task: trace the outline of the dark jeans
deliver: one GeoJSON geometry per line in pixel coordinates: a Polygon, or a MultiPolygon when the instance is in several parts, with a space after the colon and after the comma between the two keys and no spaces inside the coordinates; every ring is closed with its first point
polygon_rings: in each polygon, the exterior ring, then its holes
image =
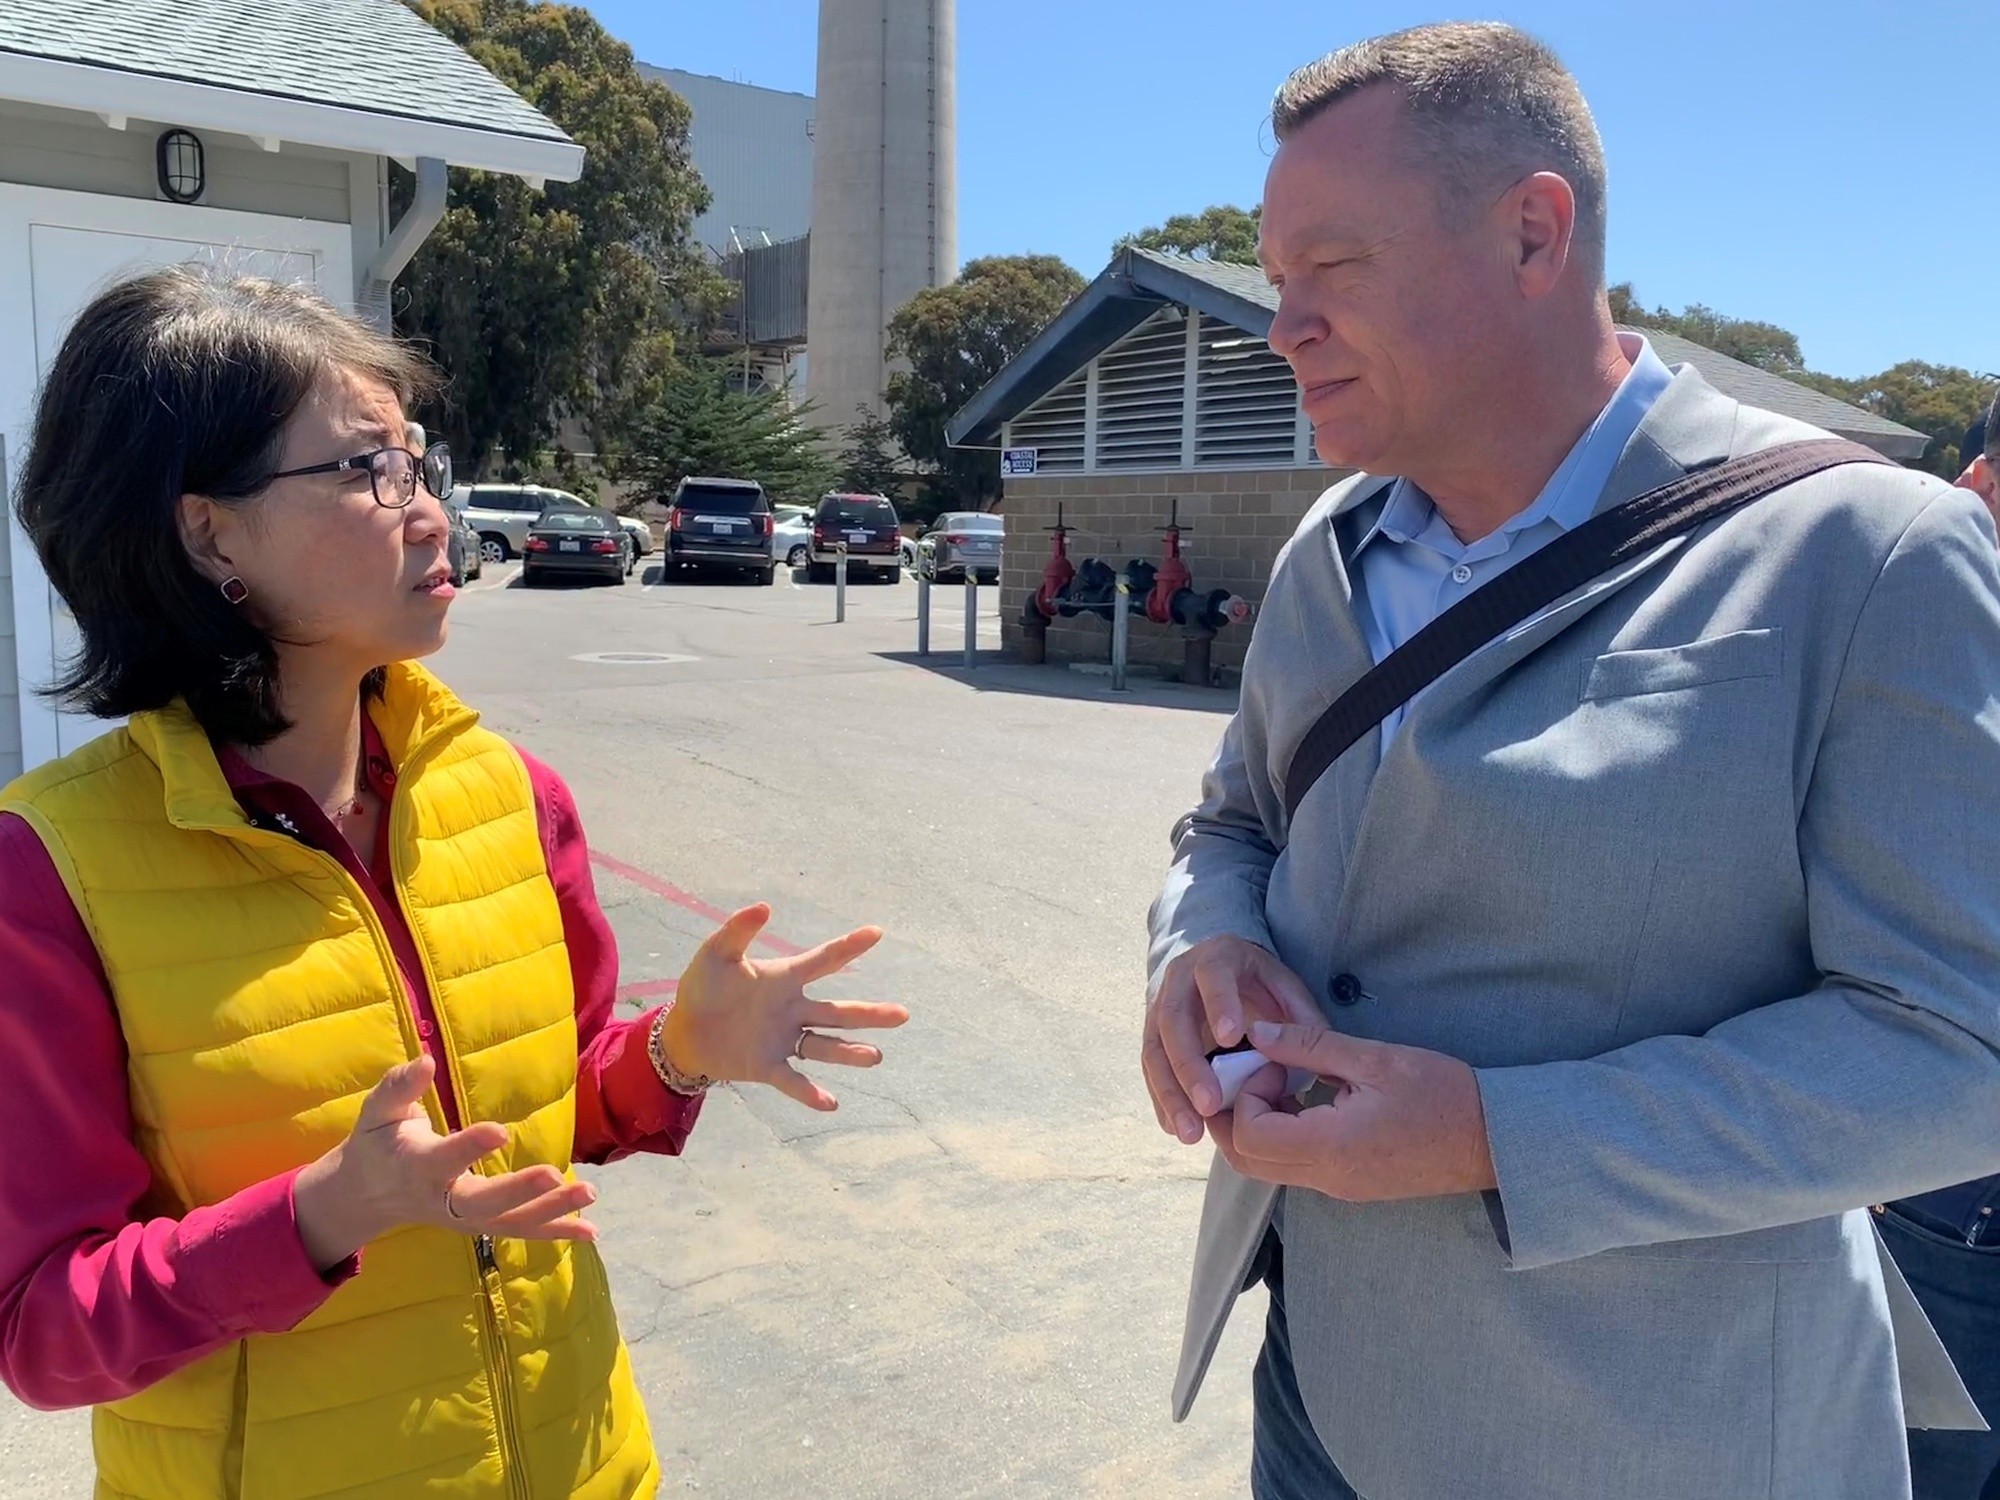
{"type": "MultiPolygon", "coordinates": [[[[1895,1260],[1939,1334],[1976,1404],[1991,1424],[2000,1423],[2000,1244],[1969,1245],[1958,1227],[1929,1215],[1914,1205],[1891,1205],[1876,1221],[1895,1260]]],[[[2000,1432],[1911,1431],[1909,1441],[1915,1500],[2000,1500],[2000,1432]]]]}
{"type": "Polygon", "coordinates": [[[1254,1413],[1251,1488],[1252,1500],[1360,1500],[1321,1445],[1299,1393],[1292,1357],[1284,1301],[1282,1244],[1273,1230],[1260,1254],[1270,1298],[1264,1343],[1253,1374],[1254,1413]]]}

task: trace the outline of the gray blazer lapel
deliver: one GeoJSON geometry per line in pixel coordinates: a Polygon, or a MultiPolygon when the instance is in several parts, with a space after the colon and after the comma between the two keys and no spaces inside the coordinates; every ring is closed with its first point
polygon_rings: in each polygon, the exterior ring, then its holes
{"type": "MultiPolygon", "coordinates": [[[[1341,623],[1349,638],[1343,641],[1344,653],[1357,665],[1341,688],[1342,692],[1375,664],[1362,622],[1370,608],[1363,571],[1349,562],[1381,514],[1393,481],[1375,487],[1356,505],[1345,507],[1333,519],[1333,539],[1337,562],[1348,587],[1348,608],[1341,623]]],[[[1351,853],[1381,755],[1381,729],[1377,724],[1329,770],[1342,852],[1351,853]]]]}
{"type": "MultiPolygon", "coordinates": [[[[1311,724],[1374,664],[1361,622],[1368,607],[1360,571],[1347,565],[1357,545],[1372,524],[1394,479],[1364,479],[1317,528],[1301,536],[1294,548],[1324,548],[1291,573],[1297,580],[1296,615],[1289,627],[1299,635],[1301,648],[1287,665],[1297,680],[1288,683],[1287,712],[1270,726],[1274,777],[1282,784],[1286,764],[1311,724]]],[[[1378,734],[1345,758],[1325,784],[1339,793],[1339,826],[1343,840],[1350,841],[1379,756],[1378,734]]],[[[1286,629],[1284,621],[1273,620],[1259,629],[1286,629]]]]}

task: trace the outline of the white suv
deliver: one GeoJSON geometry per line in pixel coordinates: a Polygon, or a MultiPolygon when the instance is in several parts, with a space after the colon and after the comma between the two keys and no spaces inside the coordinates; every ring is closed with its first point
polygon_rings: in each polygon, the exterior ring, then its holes
{"type": "MultiPolygon", "coordinates": [[[[533,521],[547,510],[595,509],[589,503],[570,493],[542,486],[498,483],[483,483],[459,486],[460,503],[467,524],[480,538],[481,561],[495,565],[520,554],[533,521]]],[[[636,517],[618,516],[618,524],[633,541],[636,557],[648,556],[653,549],[650,527],[636,517]]]]}

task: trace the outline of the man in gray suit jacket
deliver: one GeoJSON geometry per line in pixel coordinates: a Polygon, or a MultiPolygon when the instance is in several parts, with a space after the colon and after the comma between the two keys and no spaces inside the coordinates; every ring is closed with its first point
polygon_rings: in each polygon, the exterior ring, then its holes
{"type": "Polygon", "coordinates": [[[1798,482],[1597,578],[1472,654],[1342,756],[1289,817],[1280,788],[1304,732],[1342,690],[1449,604],[1592,515],[1723,458],[1822,433],[1728,399],[1612,327],[1603,283],[1604,162],[1587,106],[1554,56],[1510,27],[1451,24],[1364,42],[1299,71],[1278,94],[1260,249],[1280,299],[1270,344],[1291,363],[1324,461],[1360,471],[1316,504],[1274,567],[1232,718],[1153,914],[1145,1074],[1163,1129],[1217,1146],[1197,1247],[1175,1411],[1184,1416],[1245,1278],[1262,1273],[1272,1291],[1258,1372],[1252,1490],[1262,1500],[1889,1500],[1909,1494],[1903,1426],[1977,1426],[1980,1418],[1873,1231],[1865,1206],[2000,1169],[2000,585],[1992,524],[1969,493],[1891,466],[1846,465],[1798,482]],[[1317,1078],[1303,1097],[1271,1066],[1225,1111],[1207,1052],[1249,1033],[1267,1057],[1317,1078]]]}

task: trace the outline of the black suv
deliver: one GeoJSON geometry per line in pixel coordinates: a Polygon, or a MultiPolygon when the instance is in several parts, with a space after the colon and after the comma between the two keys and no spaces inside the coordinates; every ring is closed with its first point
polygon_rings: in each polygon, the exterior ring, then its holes
{"type": "Polygon", "coordinates": [[[754,481],[708,477],[690,477],[679,482],[670,501],[664,558],[667,571],[702,564],[741,569],[750,573],[758,584],[768,586],[774,582],[777,566],[774,550],[774,513],[762,485],[754,481]]]}

